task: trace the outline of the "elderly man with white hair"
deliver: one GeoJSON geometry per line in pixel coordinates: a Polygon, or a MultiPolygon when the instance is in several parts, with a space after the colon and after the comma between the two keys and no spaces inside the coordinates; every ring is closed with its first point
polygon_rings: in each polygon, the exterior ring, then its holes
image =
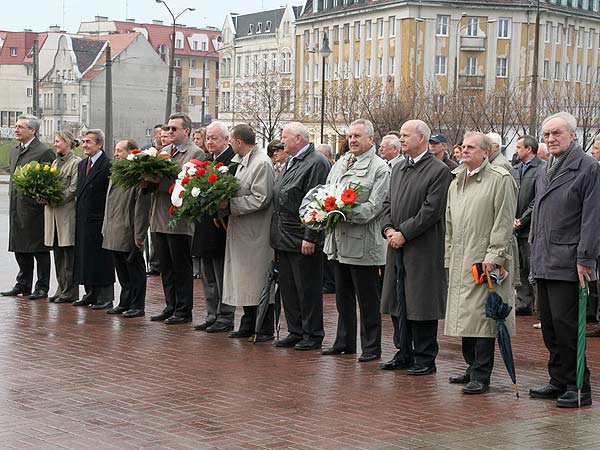
{"type": "Polygon", "coordinates": [[[275,180],[273,206],[273,215],[271,225],[271,245],[274,249],[279,266],[279,281],[289,336],[274,342],[275,347],[294,347],[298,350],[315,350],[321,348],[324,335],[322,294],[323,260],[322,252],[324,239],[323,234],[302,225],[299,215],[299,208],[305,194],[314,187],[325,183],[330,169],[330,164],[324,156],[315,150],[313,144],[309,142],[309,133],[305,126],[297,122],[291,122],[284,127],[281,141],[286,152],[290,155],[282,171],[275,180]]]}
{"type": "Polygon", "coordinates": [[[548,371],[549,383],[541,387],[529,390],[532,398],[557,399],[557,406],[572,408],[589,405],[592,401],[589,370],[585,364],[581,398],[579,403],[576,387],[576,373],[579,287],[587,289],[587,283],[596,279],[596,262],[600,252],[600,236],[597,231],[600,220],[600,167],[595,159],[585,154],[576,138],[577,121],[573,116],[565,112],[560,112],[547,118],[542,124],[543,138],[551,155],[546,167],[542,168],[536,182],[536,192],[530,237],[532,274],[538,285],[538,304],[544,341],[549,353],[548,371]]]}
{"type": "Polygon", "coordinates": [[[399,139],[396,135],[392,134],[388,134],[382,138],[379,149],[379,153],[381,157],[386,161],[387,165],[391,168],[405,159],[401,152],[401,144],[399,139]]]}
{"type": "Polygon", "coordinates": [[[502,139],[499,133],[491,132],[486,135],[490,140],[492,144],[492,149],[488,157],[488,160],[490,164],[502,167],[511,172],[512,170],[512,166],[508,159],[503,155],[501,151],[502,147],[502,139]]]}

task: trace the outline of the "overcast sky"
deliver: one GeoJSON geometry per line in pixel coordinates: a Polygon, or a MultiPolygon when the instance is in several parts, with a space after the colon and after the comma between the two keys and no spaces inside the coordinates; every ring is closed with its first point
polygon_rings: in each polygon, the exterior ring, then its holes
{"type": "MultiPolygon", "coordinates": [[[[70,32],[76,32],[81,21],[92,21],[96,15],[105,16],[114,20],[124,20],[131,17],[138,22],[150,22],[155,19],[162,20],[166,23],[171,23],[172,19],[165,7],[154,0],[97,0],[93,1],[73,0],[31,0],[18,6],[13,2],[12,6],[5,5],[0,16],[0,30],[17,31],[28,29],[35,31],[47,31],[49,26],[58,25],[70,32]]],[[[284,4],[297,5],[303,5],[302,0],[186,0],[165,0],[175,15],[187,7],[196,8],[193,12],[187,12],[178,19],[178,23],[199,27],[210,25],[221,28],[227,12],[233,12],[244,13],[276,8],[284,4]]]]}

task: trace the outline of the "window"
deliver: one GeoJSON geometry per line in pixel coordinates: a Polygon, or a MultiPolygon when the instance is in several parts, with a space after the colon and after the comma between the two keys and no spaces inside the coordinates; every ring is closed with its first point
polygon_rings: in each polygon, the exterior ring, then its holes
{"type": "Polygon", "coordinates": [[[192,58],[189,61],[189,68],[191,69],[195,69],[196,67],[196,59],[192,58]]]}
{"type": "Polygon", "coordinates": [[[389,19],[389,36],[391,37],[395,37],[396,35],[396,20],[395,16],[390,16],[389,19]]]}
{"type": "Polygon", "coordinates": [[[31,65],[27,65],[26,67],[27,71],[27,75],[30,76],[33,74],[33,67],[31,65]]]}
{"type": "Polygon", "coordinates": [[[577,64],[576,67],[575,80],[576,82],[580,82],[581,80],[581,76],[582,68],[581,64],[577,64]]]}
{"type": "Polygon", "coordinates": [[[81,86],[81,95],[83,96],[87,95],[87,85],[83,84],[81,86]]]}
{"type": "Polygon", "coordinates": [[[349,79],[349,74],[350,72],[349,67],[349,63],[348,61],[344,61],[343,76],[344,79],[349,79]]]}
{"type": "Polygon", "coordinates": [[[378,76],[383,76],[383,58],[379,57],[378,59],[377,57],[377,72],[378,76]]]}
{"type": "Polygon", "coordinates": [[[590,29],[588,33],[588,42],[587,46],[589,49],[593,48],[594,34],[594,30],[592,29],[590,29]]]}
{"type": "Polygon", "coordinates": [[[12,57],[16,57],[17,55],[17,48],[15,47],[11,47],[10,50],[10,56],[12,57]]]}
{"type": "Polygon", "coordinates": [[[192,106],[195,104],[195,96],[191,95],[189,97],[189,105],[192,106]]]}
{"type": "Polygon", "coordinates": [[[479,23],[479,18],[477,17],[469,17],[467,20],[467,24],[466,35],[470,37],[477,37],[478,35],[479,23]]]}
{"type": "Polygon", "coordinates": [[[262,24],[260,21],[257,25],[257,30],[256,32],[257,34],[262,33],[262,24]]]}
{"type": "Polygon", "coordinates": [[[324,67],[324,80],[328,81],[329,79],[329,71],[330,71],[329,67],[329,63],[326,61],[325,60],[324,67]]]}
{"type": "Polygon", "coordinates": [[[183,40],[181,38],[177,38],[175,42],[175,47],[178,49],[182,49],[183,47],[183,40]]]}
{"type": "Polygon", "coordinates": [[[82,105],[81,110],[81,118],[83,123],[87,123],[88,121],[88,110],[87,105],[82,105]]]}
{"type": "Polygon", "coordinates": [[[313,98],[313,111],[317,112],[318,110],[319,112],[319,98],[315,96],[313,98]]]}
{"type": "Polygon", "coordinates": [[[369,19],[369,21],[366,21],[365,26],[366,34],[366,38],[367,40],[371,40],[372,38],[372,23],[369,19]]]}
{"type": "Polygon", "coordinates": [[[72,80],[73,78],[73,74],[72,70],[69,70],[68,73],[68,80],[72,80]]]}
{"type": "Polygon", "coordinates": [[[314,72],[313,73],[314,77],[313,78],[314,81],[318,81],[319,79],[319,64],[317,63],[315,63],[313,67],[314,72]]]}
{"type": "Polygon", "coordinates": [[[586,75],[586,82],[587,84],[591,84],[592,71],[592,67],[589,65],[587,66],[586,75]]]}
{"type": "Polygon", "coordinates": [[[554,67],[554,79],[555,81],[559,80],[560,76],[560,62],[555,62],[554,67]]]}
{"type": "Polygon", "coordinates": [[[566,63],[565,74],[565,79],[566,81],[570,81],[571,79],[571,63],[566,63]]]}
{"type": "Polygon", "coordinates": [[[71,110],[75,111],[76,109],[77,111],[77,98],[76,94],[71,94],[71,110]]]}
{"type": "Polygon", "coordinates": [[[195,39],[192,43],[192,49],[194,50],[198,50],[198,41],[195,41],[195,39]]]}
{"type": "Polygon", "coordinates": [[[194,88],[196,87],[196,79],[191,77],[189,79],[189,87],[194,88]]]}
{"type": "Polygon", "coordinates": [[[338,43],[339,41],[339,27],[334,25],[332,33],[332,38],[334,43],[338,43]]]}
{"type": "Polygon", "coordinates": [[[550,61],[548,60],[544,60],[543,63],[543,71],[542,78],[544,79],[548,79],[549,75],[549,65],[550,61]]]}
{"type": "Polygon", "coordinates": [[[441,36],[448,36],[448,29],[449,21],[450,17],[446,15],[438,15],[436,19],[436,35],[441,36]]]}
{"type": "Polygon", "coordinates": [[[245,57],[245,76],[250,76],[251,72],[250,71],[250,57],[251,56],[247,55],[245,57]]]}
{"type": "Polygon", "coordinates": [[[566,33],[566,44],[567,46],[571,46],[571,34],[572,28],[568,26],[567,26],[565,31],[566,33]]]}
{"type": "Polygon", "coordinates": [[[182,80],[180,76],[176,76],[175,79],[175,86],[177,87],[181,86],[181,82],[182,80]]]}
{"type": "Polygon", "coordinates": [[[507,63],[507,58],[497,58],[496,76],[500,78],[505,78],[508,76],[507,63]]]}
{"type": "Polygon", "coordinates": [[[435,57],[435,75],[447,75],[447,57],[445,56],[441,56],[441,55],[435,57]]]}
{"type": "Polygon", "coordinates": [[[395,71],[395,58],[394,56],[390,56],[388,62],[388,71],[389,75],[394,75],[395,71]]]}
{"type": "Polygon", "coordinates": [[[354,23],[354,37],[356,41],[360,41],[361,37],[361,25],[358,21],[354,23]]]}
{"type": "Polygon", "coordinates": [[[305,64],[304,67],[304,79],[305,81],[309,81],[310,77],[310,68],[309,64],[305,64]]]}
{"type": "Polygon", "coordinates": [[[549,43],[551,39],[552,31],[552,22],[548,22],[550,21],[546,22],[545,27],[544,42],[549,43]]]}
{"type": "Polygon", "coordinates": [[[383,38],[383,19],[381,18],[377,20],[377,28],[378,38],[381,39],[383,38]]]}
{"type": "Polygon", "coordinates": [[[248,33],[248,35],[252,35],[253,34],[254,28],[253,24],[249,24],[248,33]]]}
{"type": "Polygon", "coordinates": [[[253,74],[254,76],[258,75],[259,70],[258,55],[254,55],[253,58],[253,74]]]}
{"type": "Polygon", "coordinates": [[[310,101],[308,97],[305,97],[304,100],[304,110],[305,114],[309,114],[310,112],[310,101]]]}
{"type": "Polygon", "coordinates": [[[276,53],[272,53],[271,58],[272,56],[272,71],[274,72],[276,71],[277,63],[277,55],[276,53]]]}
{"type": "Polygon", "coordinates": [[[510,38],[511,30],[511,19],[509,18],[501,18],[499,19],[498,20],[498,38],[503,39],[508,39],[510,38]]]}
{"type": "Polygon", "coordinates": [[[467,60],[466,71],[466,75],[469,76],[476,76],[477,74],[477,57],[468,57],[467,60]]]}
{"type": "Polygon", "coordinates": [[[556,30],[555,42],[556,44],[560,44],[561,43],[562,25],[560,24],[558,24],[556,30]]]}
{"type": "Polygon", "coordinates": [[[349,28],[349,24],[344,24],[343,27],[343,39],[345,42],[349,42],[350,32],[349,28]]]}
{"type": "Polygon", "coordinates": [[[241,56],[237,56],[236,58],[236,62],[235,73],[237,75],[241,75],[241,64],[242,60],[241,56]]]}
{"type": "Polygon", "coordinates": [[[269,32],[271,31],[271,27],[272,23],[271,21],[266,21],[265,28],[265,32],[269,32]]]}
{"type": "Polygon", "coordinates": [[[32,97],[33,93],[33,89],[31,88],[27,88],[26,91],[26,96],[28,97],[32,97]]]}
{"type": "Polygon", "coordinates": [[[354,77],[356,78],[360,78],[360,62],[357,60],[355,60],[354,65],[354,77]]]}
{"type": "Polygon", "coordinates": [[[179,58],[175,58],[174,61],[174,66],[178,68],[182,67],[181,66],[181,59],[179,58]]]}
{"type": "Polygon", "coordinates": [[[371,59],[369,58],[365,60],[365,73],[367,77],[371,77],[372,76],[371,69],[371,59]]]}

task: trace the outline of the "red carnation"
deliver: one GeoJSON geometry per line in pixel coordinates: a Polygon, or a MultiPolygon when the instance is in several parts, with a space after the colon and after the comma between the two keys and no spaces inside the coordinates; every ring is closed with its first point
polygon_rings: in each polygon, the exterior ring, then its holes
{"type": "Polygon", "coordinates": [[[346,204],[350,204],[355,202],[356,200],[356,193],[354,189],[348,188],[343,191],[341,195],[341,200],[346,204]]]}
{"type": "Polygon", "coordinates": [[[139,149],[133,149],[131,152],[131,154],[137,154],[141,153],[141,150],[139,149]]]}
{"type": "Polygon", "coordinates": [[[183,197],[185,193],[185,192],[183,189],[179,194],[179,198],[183,198],[183,197]]]}
{"type": "Polygon", "coordinates": [[[324,204],[325,210],[329,212],[335,210],[336,208],[336,201],[335,197],[327,197],[325,200],[324,204]]]}
{"type": "Polygon", "coordinates": [[[215,164],[215,168],[217,168],[217,169],[225,165],[224,164],[223,162],[218,162],[215,164]]]}
{"type": "Polygon", "coordinates": [[[204,174],[205,176],[206,170],[202,167],[200,167],[196,172],[195,176],[198,178],[202,177],[204,174]]]}
{"type": "Polygon", "coordinates": [[[175,187],[175,183],[173,183],[170,187],[168,191],[170,195],[171,194],[172,194],[173,191],[175,187]]]}
{"type": "Polygon", "coordinates": [[[169,215],[171,215],[171,217],[174,213],[174,207],[172,204],[169,208],[169,215]]]}
{"type": "Polygon", "coordinates": [[[193,164],[197,167],[200,167],[202,164],[202,162],[198,160],[194,159],[192,159],[188,161],[193,164]]]}
{"type": "Polygon", "coordinates": [[[207,180],[209,183],[213,183],[217,181],[218,180],[218,176],[215,174],[210,174],[207,179],[207,180]]]}
{"type": "Polygon", "coordinates": [[[184,186],[191,181],[191,178],[188,176],[187,176],[182,179],[181,184],[184,186]]]}

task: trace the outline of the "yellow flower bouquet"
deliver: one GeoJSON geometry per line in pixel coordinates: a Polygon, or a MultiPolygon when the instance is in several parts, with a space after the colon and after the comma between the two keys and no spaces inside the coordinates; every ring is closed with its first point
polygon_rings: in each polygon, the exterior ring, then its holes
{"type": "Polygon", "coordinates": [[[32,161],[24,165],[17,167],[12,177],[12,181],[13,187],[24,195],[39,201],[44,200],[50,204],[57,204],[62,200],[65,187],[65,183],[62,177],[57,173],[57,169],[47,162],[42,162],[32,161]]]}

